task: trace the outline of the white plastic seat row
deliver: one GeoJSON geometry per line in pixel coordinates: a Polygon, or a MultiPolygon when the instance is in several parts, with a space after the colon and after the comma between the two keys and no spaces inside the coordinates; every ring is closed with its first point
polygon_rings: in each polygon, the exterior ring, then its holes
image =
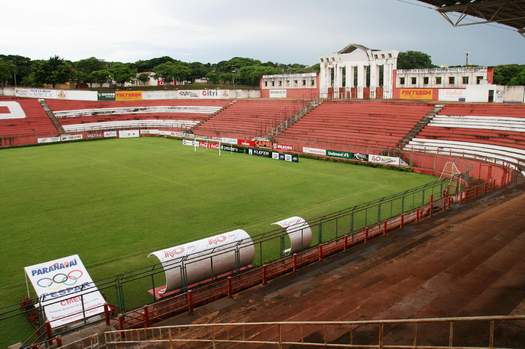
{"type": "Polygon", "coordinates": [[[444,155],[461,156],[484,160],[495,159],[496,163],[509,165],[514,168],[521,167],[525,167],[525,150],[507,147],[486,144],[466,142],[439,140],[415,138],[403,149],[410,151],[420,151],[444,155]]]}
{"type": "Polygon", "coordinates": [[[518,132],[525,132],[525,118],[499,118],[489,117],[485,118],[481,117],[460,117],[440,116],[438,115],[433,118],[429,125],[430,126],[438,127],[461,128],[481,129],[498,130],[518,132]]]}
{"type": "Polygon", "coordinates": [[[164,113],[187,113],[208,114],[212,114],[222,109],[220,106],[131,106],[127,107],[101,108],[71,110],[55,111],[54,113],[57,118],[65,118],[89,116],[125,115],[132,114],[164,113]]]}
{"type": "Polygon", "coordinates": [[[150,119],[152,120],[127,120],[111,121],[87,123],[66,125],[62,125],[66,132],[81,132],[90,131],[107,130],[131,128],[152,128],[156,127],[161,128],[190,128],[198,124],[198,121],[190,120],[150,119]]]}

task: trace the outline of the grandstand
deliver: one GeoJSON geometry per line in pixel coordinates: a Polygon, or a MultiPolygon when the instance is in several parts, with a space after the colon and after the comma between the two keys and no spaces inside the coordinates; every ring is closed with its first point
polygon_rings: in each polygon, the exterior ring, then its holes
{"type": "Polygon", "coordinates": [[[33,99],[19,99],[15,100],[2,98],[0,96],[0,147],[14,146],[28,144],[36,144],[38,137],[50,137],[57,136],[59,132],[55,127],[42,108],[37,100],[33,99]]]}
{"type": "Polygon", "coordinates": [[[66,132],[81,132],[136,128],[154,128],[183,130],[192,128],[198,124],[207,120],[210,116],[219,111],[229,103],[228,101],[214,100],[171,100],[137,101],[97,102],[75,101],[47,100],[46,102],[60,122],[66,132]]]}
{"type": "Polygon", "coordinates": [[[525,107],[521,105],[454,105],[446,105],[419,134],[409,142],[405,149],[435,153],[459,155],[476,158],[490,157],[496,159],[502,163],[509,163],[518,168],[525,168],[525,107]]]}
{"type": "Polygon", "coordinates": [[[275,128],[298,112],[306,106],[306,102],[301,100],[238,100],[230,107],[224,110],[208,121],[194,129],[194,133],[199,136],[216,137],[234,137],[244,139],[250,139],[256,137],[265,137],[275,128]]]}
{"type": "Polygon", "coordinates": [[[397,147],[410,130],[429,113],[433,110],[433,105],[418,103],[372,102],[365,103],[355,102],[342,102],[326,101],[306,115],[302,119],[279,135],[276,139],[278,143],[291,145],[298,149],[304,146],[343,151],[362,152],[374,151],[378,153],[385,150],[397,147]]]}

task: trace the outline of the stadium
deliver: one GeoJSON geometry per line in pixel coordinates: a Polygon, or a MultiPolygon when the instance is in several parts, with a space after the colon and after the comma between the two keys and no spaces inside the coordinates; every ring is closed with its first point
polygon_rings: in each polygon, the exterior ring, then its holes
{"type": "MultiPolygon", "coordinates": [[[[24,80],[20,68],[8,72],[0,89],[0,204],[2,235],[0,254],[0,346],[12,348],[441,348],[525,348],[525,180],[525,85],[499,83],[498,67],[468,65],[456,66],[406,68],[402,63],[404,52],[351,43],[319,58],[318,67],[257,70],[255,85],[237,86],[227,80],[248,70],[225,65],[221,82],[211,83],[216,72],[181,78],[181,62],[169,61],[131,72],[127,78],[117,79],[118,62],[109,67],[112,76],[100,80],[80,77],[80,67],[69,81],[49,80],[42,60],[24,80]]],[[[523,35],[525,1],[478,1],[416,1],[410,3],[428,8],[456,27],[495,23],[523,35]]],[[[10,56],[0,56],[0,78],[3,66],[10,56]]],[[[103,71],[88,65],[88,74],[103,71]]],[[[53,56],[54,70],[61,62],[53,56]]]]}

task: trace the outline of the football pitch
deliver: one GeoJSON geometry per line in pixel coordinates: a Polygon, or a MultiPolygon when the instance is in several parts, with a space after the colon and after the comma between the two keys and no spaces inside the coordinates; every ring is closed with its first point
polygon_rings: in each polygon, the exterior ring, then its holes
{"type": "MultiPolygon", "coordinates": [[[[433,181],[433,177],[392,170],[302,158],[296,163],[225,152],[219,158],[217,150],[193,149],[176,140],[156,138],[97,141],[0,150],[0,235],[0,308],[17,303],[26,294],[23,267],[78,253],[95,281],[150,265],[157,260],[145,258],[153,251],[239,228],[253,235],[273,229],[271,223],[294,215],[313,218],[402,191],[433,181]]],[[[22,340],[30,334],[31,328],[22,317],[0,322],[0,347],[22,340]]],[[[132,291],[138,305],[147,300],[146,287],[132,291]]]]}

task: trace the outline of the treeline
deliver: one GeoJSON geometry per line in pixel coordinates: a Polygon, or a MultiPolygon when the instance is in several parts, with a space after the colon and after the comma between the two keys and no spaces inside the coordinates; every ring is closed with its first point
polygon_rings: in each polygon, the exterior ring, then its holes
{"type": "MultiPolygon", "coordinates": [[[[37,86],[71,83],[76,87],[88,87],[94,83],[101,84],[114,82],[120,86],[135,79],[143,83],[149,81],[149,73],[154,73],[155,77],[161,78],[168,83],[175,81],[186,81],[193,82],[197,79],[205,78],[212,84],[257,86],[262,75],[289,73],[319,72],[319,64],[308,66],[300,64],[284,64],[269,62],[262,62],[256,59],[237,57],[216,63],[184,62],[167,56],[144,60],[140,60],[133,63],[107,62],[93,57],[76,61],[71,61],[55,56],[45,60],[32,60],[26,57],[15,55],[0,55],[0,85],[15,85],[16,79],[16,85],[37,86]]],[[[525,65],[515,65],[498,65],[495,70],[494,83],[500,85],[525,85],[525,65]]],[[[411,69],[432,68],[436,67],[428,54],[417,51],[400,52],[398,59],[398,69],[411,69]]]]}
{"type": "Polygon", "coordinates": [[[38,86],[49,85],[53,86],[69,82],[79,87],[86,87],[93,83],[103,84],[115,82],[118,86],[136,79],[144,83],[149,80],[149,73],[154,73],[155,77],[162,78],[165,82],[180,81],[186,81],[193,82],[197,79],[206,78],[211,84],[223,84],[257,86],[262,75],[269,74],[315,72],[319,71],[319,64],[310,67],[300,64],[282,64],[270,62],[263,62],[254,59],[237,57],[217,63],[185,62],[166,56],[147,60],[140,60],[133,63],[107,62],[93,57],[76,61],[71,61],[55,56],[45,60],[32,60],[26,57],[15,55],[0,55],[0,83],[7,85],[15,85],[38,86]]]}

